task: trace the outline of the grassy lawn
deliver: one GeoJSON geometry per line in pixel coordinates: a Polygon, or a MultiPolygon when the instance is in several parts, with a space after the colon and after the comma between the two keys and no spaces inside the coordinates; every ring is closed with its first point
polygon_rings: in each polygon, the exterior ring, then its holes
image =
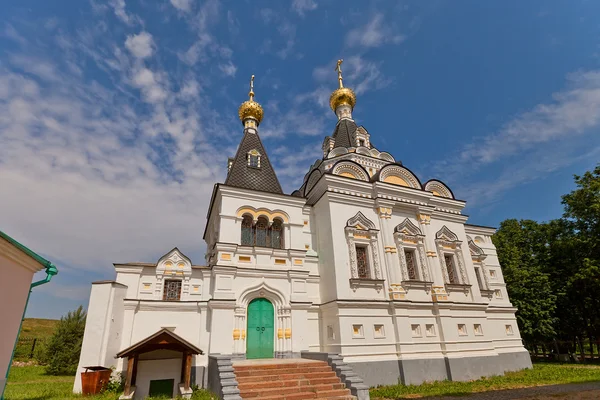
{"type": "Polygon", "coordinates": [[[37,339],[33,355],[36,359],[37,357],[43,349],[48,340],[53,334],[59,321],[57,320],[28,318],[24,320],[15,352],[14,357],[14,361],[30,361],[31,352],[33,344],[33,340],[37,339]]]}
{"type": "MultiPolygon", "coordinates": [[[[388,386],[371,389],[371,399],[400,399],[447,395],[459,395],[486,391],[527,387],[543,385],[600,381],[600,366],[590,366],[571,364],[544,364],[534,364],[534,369],[511,373],[504,376],[486,378],[469,382],[452,382],[448,381],[427,383],[419,386],[411,385],[407,386],[401,385],[388,386]]],[[[83,396],[71,394],[74,376],[54,376],[46,375],[43,366],[12,367],[5,394],[6,400],[50,400],[79,399],[83,396]]],[[[85,398],[99,400],[118,400],[119,394],[111,393],[85,398]]],[[[207,391],[198,391],[192,398],[196,400],[208,400],[213,398],[207,391]]]]}
{"type": "MultiPolygon", "coordinates": [[[[112,393],[106,393],[101,395],[85,397],[73,394],[72,391],[74,380],[74,376],[53,376],[45,374],[45,368],[42,366],[27,366],[23,367],[12,367],[5,392],[5,400],[63,400],[74,399],[117,400],[120,394],[112,393]]],[[[192,398],[194,400],[203,400],[216,399],[216,397],[211,397],[209,393],[205,391],[197,391],[192,398]]]]}
{"type": "Polygon", "coordinates": [[[50,337],[54,332],[59,320],[48,319],[26,318],[23,322],[22,329],[19,337],[33,337],[42,339],[46,339],[50,337]]]}
{"type": "Polygon", "coordinates": [[[395,399],[416,398],[430,396],[454,396],[487,391],[520,388],[535,386],[556,384],[577,383],[600,381],[600,366],[587,366],[575,364],[558,364],[542,363],[534,365],[533,369],[507,373],[503,376],[484,378],[475,381],[463,382],[440,381],[418,385],[402,385],[384,386],[370,389],[371,399],[395,399]]]}

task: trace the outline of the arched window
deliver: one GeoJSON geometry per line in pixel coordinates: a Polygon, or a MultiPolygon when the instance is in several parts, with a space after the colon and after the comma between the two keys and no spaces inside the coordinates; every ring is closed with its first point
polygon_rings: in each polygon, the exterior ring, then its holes
{"type": "Polygon", "coordinates": [[[255,246],[268,247],[268,221],[266,217],[259,217],[255,226],[255,246]]]}
{"type": "Polygon", "coordinates": [[[251,246],[254,244],[253,233],[253,220],[252,216],[248,215],[244,215],[243,218],[241,228],[241,245],[251,246]]]}
{"type": "Polygon", "coordinates": [[[279,219],[275,219],[271,227],[271,247],[276,249],[280,249],[283,248],[283,228],[282,221],[279,219]]]}

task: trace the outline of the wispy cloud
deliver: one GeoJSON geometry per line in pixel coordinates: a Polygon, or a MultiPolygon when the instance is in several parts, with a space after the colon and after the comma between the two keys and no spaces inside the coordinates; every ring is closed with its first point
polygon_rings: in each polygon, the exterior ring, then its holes
{"type": "Polygon", "coordinates": [[[188,12],[192,11],[192,0],[170,0],[170,2],[173,6],[174,7],[180,11],[184,12],[188,12]]]}
{"type": "MultiPolygon", "coordinates": [[[[361,55],[354,55],[344,59],[343,67],[345,84],[351,87],[358,94],[362,94],[372,90],[380,89],[390,84],[393,79],[385,77],[381,70],[381,62],[372,61],[361,55]]],[[[334,89],[337,79],[334,69],[335,65],[335,61],[333,60],[327,65],[316,67],[313,71],[313,77],[320,82],[331,82],[334,89]]]]}
{"type": "Polygon", "coordinates": [[[303,17],[307,11],[312,11],[316,9],[318,5],[317,4],[314,0],[293,0],[292,5],[292,10],[296,12],[299,15],[303,17]]]}
{"type": "Polygon", "coordinates": [[[136,15],[130,14],[126,11],[126,5],[125,0],[109,0],[109,4],[112,8],[116,17],[128,25],[132,25],[141,20],[136,15]]]}
{"type": "Polygon", "coordinates": [[[600,153],[600,142],[596,133],[600,127],[600,70],[574,72],[567,76],[565,88],[553,94],[551,101],[535,105],[530,110],[515,116],[502,125],[498,131],[485,136],[475,137],[472,142],[465,145],[452,157],[440,162],[433,168],[435,173],[457,183],[473,205],[497,200],[501,193],[523,184],[543,177],[559,169],[587,160],[597,160],[600,153]],[[483,178],[473,179],[477,172],[484,172],[483,178]]]}
{"type": "Polygon", "coordinates": [[[348,47],[379,47],[387,43],[398,44],[404,41],[407,37],[394,31],[390,26],[389,22],[385,21],[383,14],[378,13],[372,16],[370,20],[365,24],[350,30],[346,36],[345,42],[348,47]]]}
{"type": "Polygon", "coordinates": [[[496,133],[480,138],[466,147],[460,154],[461,160],[472,160],[478,163],[490,163],[499,159],[544,143],[585,134],[600,124],[600,70],[574,72],[567,76],[567,86],[563,91],[553,94],[553,101],[536,105],[530,110],[517,116],[509,121],[496,133]]]}
{"type": "Polygon", "coordinates": [[[228,64],[220,64],[219,67],[223,74],[230,77],[234,77],[236,73],[237,69],[237,67],[231,62],[226,63],[228,64]]]}

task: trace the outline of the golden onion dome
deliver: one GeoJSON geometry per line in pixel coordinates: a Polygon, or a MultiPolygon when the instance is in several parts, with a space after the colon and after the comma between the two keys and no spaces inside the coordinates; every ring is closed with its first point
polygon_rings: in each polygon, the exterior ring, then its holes
{"type": "Polygon", "coordinates": [[[257,120],[257,123],[260,123],[263,117],[264,113],[262,106],[257,102],[253,100],[248,100],[241,104],[238,111],[239,117],[242,122],[247,118],[253,118],[257,120]]]}
{"type": "Polygon", "coordinates": [[[239,119],[243,122],[248,118],[252,118],[256,120],[259,125],[264,115],[263,108],[258,102],[254,101],[254,93],[253,89],[254,85],[254,75],[252,75],[250,85],[249,99],[241,104],[238,110],[239,119]]]}
{"type": "Polygon", "coordinates": [[[335,112],[338,107],[342,105],[349,105],[353,109],[356,103],[356,96],[352,89],[346,87],[342,87],[337,89],[331,94],[330,99],[330,105],[331,109],[335,112]]]}

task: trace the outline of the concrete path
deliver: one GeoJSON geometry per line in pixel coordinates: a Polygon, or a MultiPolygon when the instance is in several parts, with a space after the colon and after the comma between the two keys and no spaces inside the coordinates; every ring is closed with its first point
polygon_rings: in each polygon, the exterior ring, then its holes
{"type": "MultiPolygon", "coordinates": [[[[592,383],[569,384],[541,386],[521,389],[502,390],[459,396],[428,397],[423,398],[429,400],[455,400],[459,399],[470,400],[494,400],[533,399],[549,399],[577,399],[576,394],[591,391],[600,391],[600,387],[600,382],[590,382],[592,383]]],[[[600,392],[596,396],[581,397],[585,399],[591,399],[600,398],[600,392]]]]}

